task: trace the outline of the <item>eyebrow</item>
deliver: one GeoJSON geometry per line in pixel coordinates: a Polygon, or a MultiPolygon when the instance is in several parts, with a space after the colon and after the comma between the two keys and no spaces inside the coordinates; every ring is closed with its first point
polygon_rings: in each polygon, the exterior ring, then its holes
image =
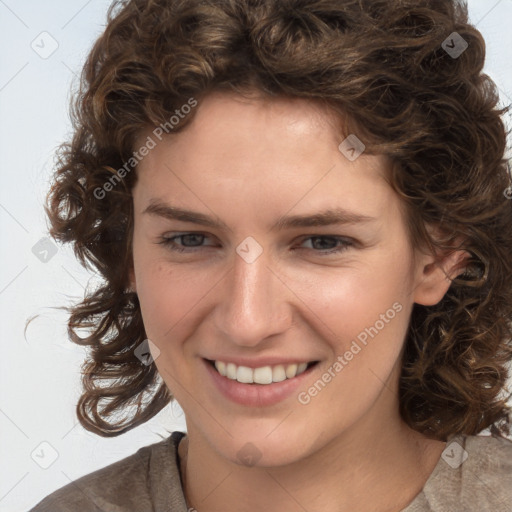
{"type": "MultiPolygon", "coordinates": [[[[293,228],[300,228],[365,223],[374,222],[377,218],[347,210],[343,208],[335,208],[309,215],[300,215],[286,216],[282,217],[271,227],[271,231],[278,231],[293,228]]],[[[232,231],[221,219],[215,219],[207,215],[189,210],[180,208],[153,200],[142,213],[162,217],[171,220],[175,220],[197,224],[217,229],[222,228],[232,231]]]]}

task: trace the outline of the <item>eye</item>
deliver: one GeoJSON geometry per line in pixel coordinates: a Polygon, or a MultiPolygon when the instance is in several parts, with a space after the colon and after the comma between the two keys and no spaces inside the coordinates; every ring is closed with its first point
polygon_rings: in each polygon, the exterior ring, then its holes
{"type": "MultiPolygon", "coordinates": [[[[320,254],[330,254],[339,253],[346,250],[350,247],[354,246],[354,242],[341,237],[325,235],[321,235],[317,236],[314,236],[303,239],[302,243],[308,243],[310,247],[304,247],[309,249],[320,254]]],[[[305,249],[303,247],[299,247],[299,249],[305,249]]]]}
{"type": "Polygon", "coordinates": [[[203,247],[203,242],[208,238],[205,234],[192,232],[194,233],[185,233],[177,235],[172,236],[162,237],[158,243],[165,246],[174,251],[181,252],[193,252],[194,248],[203,247]]]}
{"type": "MultiPolygon", "coordinates": [[[[317,235],[308,237],[302,239],[301,245],[306,244],[309,246],[295,248],[292,250],[310,250],[320,255],[341,253],[356,244],[352,241],[341,237],[328,235],[317,235]]],[[[171,236],[163,236],[158,243],[176,252],[194,252],[204,247],[210,247],[215,244],[204,244],[209,238],[206,234],[202,233],[191,232],[189,233],[183,233],[171,236]]]]}

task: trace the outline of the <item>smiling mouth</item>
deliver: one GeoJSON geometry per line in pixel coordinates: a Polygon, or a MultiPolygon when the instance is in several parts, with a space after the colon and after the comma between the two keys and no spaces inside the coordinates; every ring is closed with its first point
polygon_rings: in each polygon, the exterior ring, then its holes
{"type": "Polygon", "coordinates": [[[251,368],[244,366],[238,366],[232,363],[226,363],[222,361],[207,360],[206,361],[222,376],[240,383],[260,385],[267,385],[292,379],[307,371],[314,366],[318,364],[318,361],[312,361],[308,363],[298,363],[271,365],[255,368],[251,368]]]}

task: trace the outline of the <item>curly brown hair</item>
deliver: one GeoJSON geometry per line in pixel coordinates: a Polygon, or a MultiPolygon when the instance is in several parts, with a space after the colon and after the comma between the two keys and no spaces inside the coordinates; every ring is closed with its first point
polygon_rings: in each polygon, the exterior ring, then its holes
{"type": "MultiPolygon", "coordinates": [[[[268,98],[293,97],[318,101],[349,121],[370,154],[385,154],[393,163],[388,182],[402,199],[411,245],[441,252],[463,247],[471,256],[463,276],[454,279],[444,298],[435,306],[414,305],[405,344],[400,383],[400,415],[410,427],[434,439],[445,440],[456,433],[474,435],[489,427],[495,435],[510,434],[506,389],[512,350],[512,203],[503,193],[509,182],[504,156],[507,136],[494,82],[482,72],[486,48],[480,32],[469,24],[466,5],[444,0],[198,0],[117,0],[109,7],[107,27],[88,55],[72,105],[73,139],[59,147],[56,170],[46,206],[54,239],[71,243],[82,265],[98,270],[104,280],[98,289],[87,292],[82,302],[70,308],[69,331],[72,342],[91,347],[82,369],[83,393],[76,407],[82,427],[103,436],[117,436],[150,419],[172,400],[171,392],[160,379],[155,364],[144,365],[133,352],[146,338],[137,295],[129,290],[133,217],[131,192],[136,180],[134,153],[135,139],[149,127],[165,126],[181,106],[201,99],[215,89],[241,94],[254,90],[268,98]],[[461,37],[469,47],[458,56],[448,53],[445,41],[453,48],[453,37],[461,37]],[[432,236],[426,227],[435,225],[443,236],[432,236]]],[[[194,108],[171,129],[179,133],[194,117],[194,108]]]]}

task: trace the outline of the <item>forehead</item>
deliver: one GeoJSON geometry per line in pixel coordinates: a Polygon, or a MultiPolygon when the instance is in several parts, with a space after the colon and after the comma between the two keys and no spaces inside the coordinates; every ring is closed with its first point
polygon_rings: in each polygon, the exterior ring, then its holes
{"type": "MultiPolygon", "coordinates": [[[[318,201],[323,201],[323,206],[336,206],[325,202],[344,202],[344,207],[357,206],[367,202],[366,207],[378,209],[390,201],[391,189],[384,179],[388,162],[384,156],[363,155],[351,162],[338,148],[346,136],[342,131],[342,121],[325,107],[318,103],[296,98],[249,99],[226,93],[212,93],[204,98],[197,107],[193,121],[182,131],[164,136],[139,164],[137,169],[140,185],[146,197],[157,194],[162,198],[169,197],[175,202],[195,195],[194,202],[200,197],[206,202],[223,200],[249,208],[248,203],[254,201],[271,209],[289,208],[298,203],[304,208],[315,207],[318,201]]],[[[153,134],[149,128],[139,139],[140,144],[153,134]]]]}
{"type": "Polygon", "coordinates": [[[231,143],[235,147],[240,140],[248,150],[252,139],[257,144],[265,143],[268,149],[271,145],[280,146],[291,141],[296,142],[321,135],[322,137],[331,136],[333,144],[341,137],[342,119],[326,106],[318,102],[300,98],[284,97],[269,98],[262,96],[254,96],[248,97],[224,91],[214,91],[203,98],[194,110],[194,120],[183,131],[168,135],[164,134],[163,138],[169,142],[181,140],[197,144],[206,149],[210,146],[214,146],[221,140],[226,144],[231,143]],[[275,139],[276,134],[280,135],[279,139],[275,139]]]}

